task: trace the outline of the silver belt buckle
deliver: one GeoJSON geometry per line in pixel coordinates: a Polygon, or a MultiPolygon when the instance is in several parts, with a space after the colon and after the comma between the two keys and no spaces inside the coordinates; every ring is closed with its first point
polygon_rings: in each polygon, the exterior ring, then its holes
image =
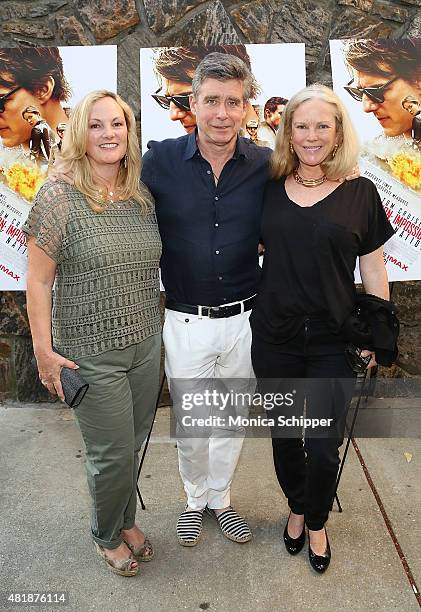
{"type": "Polygon", "coordinates": [[[220,307],[219,306],[217,307],[209,307],[208,310],[208,317],[212,319],[213,318],[219,318],[217,317],[212,315],[213,312],[218,312],[220,311],[220,307]]]}

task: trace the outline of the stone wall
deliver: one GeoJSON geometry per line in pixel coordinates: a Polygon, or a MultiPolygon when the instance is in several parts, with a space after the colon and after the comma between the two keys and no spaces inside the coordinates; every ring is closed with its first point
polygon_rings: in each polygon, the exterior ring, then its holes
{"type": "MultiPolygon", "coordinates": [[[[329,39],[353,37],[421,37],[421,0],[254,0],[239,2],[231,0],[88,0],[0,0],[0,45],[4,47],[21,45],[32,46],[118,44],[119,93],[128,101],[139,117],[139,47],[187,44],[304,42],[306,46],[306,65],[308,82],[318,81],[330,85],[329,39]]],[[[2,292],[0,298],[0,394],[24,401],[47,400],[47,394],[37,381],[23,293],[2,292]]],[[[421,318],[421,282],[395,283],[393,298],[401,308],[402,330],[398,365],[386,373],[392,375],[421,375],[420,342],[421,318]]]]}

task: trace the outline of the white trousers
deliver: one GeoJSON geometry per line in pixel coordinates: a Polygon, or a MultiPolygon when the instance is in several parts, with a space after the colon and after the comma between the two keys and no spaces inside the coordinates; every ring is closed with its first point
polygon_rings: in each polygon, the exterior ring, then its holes
{"type": "MultiPolygon", "coordinates": [[[[171,379],[232,378],[253,381],[254,377],[251,361],[251,332],[249,322],[250,310],[232,317],[217,319],[182,313],[166,309],[163,336],[165,351],[165,369],[171,393],[171,379]]],[[[189,507],[193,509],[203,509],[206,505],[210,508],[217,509],[224,508],[230,505],[230,487],[241,450],[244,438],[244,427],[238,426],[219,428],[215,426],[208,429],[208,434],[200,437],[181,437],[177,441],[180,474],[183,481],[189,507]]]]}

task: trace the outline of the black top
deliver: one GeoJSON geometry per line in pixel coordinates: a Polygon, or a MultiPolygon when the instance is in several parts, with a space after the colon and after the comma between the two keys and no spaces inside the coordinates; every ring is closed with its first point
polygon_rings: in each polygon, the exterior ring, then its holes
{"type": "Polygon", "coordinates": [[[148,144],[149,150],[143,157],[142,179],[154,196],[159,227],[163,245],[161,264],[162,279],[168,299],[187,304],[215,306],[244,299],[256,293],[260,272],[257,249],[260,236],[260,224],[264,187],[268,179],[268,160],[272,152],[268,148],[256,146],[250,139],[238,138],[234,156],[225,164],[216,187],[211,166],[201,155],[197,146],[195,132],[176,139],[168,139],[161,142],[152,141],[148,144]]]}
{"type": "Polygon", "coordinates": [[[301,207],[289,199],[285,190],[285,176],[279,180],[270,180],[265,191],[262,224],[262,236],[265,247],[265,253],[262,278],[252,316],[252,331],[271,343],[284,343],[297,333],[305,317],[328,319],[332,331],[338,333],[346,316],[354,309],[355,299],[354,271],[357,257],[372,252],[385,243],[395,233],[382,207],[380,197],[373,183],[364,177],[342,183],[329,195],[310,207],[301,207]]]}

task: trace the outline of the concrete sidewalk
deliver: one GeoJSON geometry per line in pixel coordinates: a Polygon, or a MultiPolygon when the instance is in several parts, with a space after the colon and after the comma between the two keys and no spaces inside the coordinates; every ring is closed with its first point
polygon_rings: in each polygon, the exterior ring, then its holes
{"type": "MultiPolygon", "coordinates": [[[[239,545],[224,539],[213,519],[205,518],[202,540],[196,548],[180,548],[175,536],[175,523],[185,500],[177,469],[177,453],[174,442],[169,437],[169,408],[160,409],[142,475],[141,488],[147,509],[138,511],[138,522],[155,544],[155,560],[142,566],[138,577],[127,579],[112,574],[95,554],[89,535],[89,499],[85,480],[83,444],[71,410],[48,404],[21,405],[11,403],[0,406],[0,542],[0,610],[19,610],[123,611],[283,611],[417,611],[419,605],[375,498],[354,449],[350,450],[339,493],[344,512],[332,511],[328,526],[332,550],[332,565],[324,576],[316,575],[309,567],[306,548],[295,558],[288,556],[280,539],[287,514],[287,506],[274,476],[269,439],[246,439],[233,488],[233,504],[249,521],[255,537],[249,544],[239,545]],[[14,606],[5,602],[5,593],[26,592],[67,591],[69,598],[68,606],[14,606]]],[[[421,440],[407,439],[358,439],[358,446],[415,581],[421,586],[420,488],[421,478],[421,440]]]]}

